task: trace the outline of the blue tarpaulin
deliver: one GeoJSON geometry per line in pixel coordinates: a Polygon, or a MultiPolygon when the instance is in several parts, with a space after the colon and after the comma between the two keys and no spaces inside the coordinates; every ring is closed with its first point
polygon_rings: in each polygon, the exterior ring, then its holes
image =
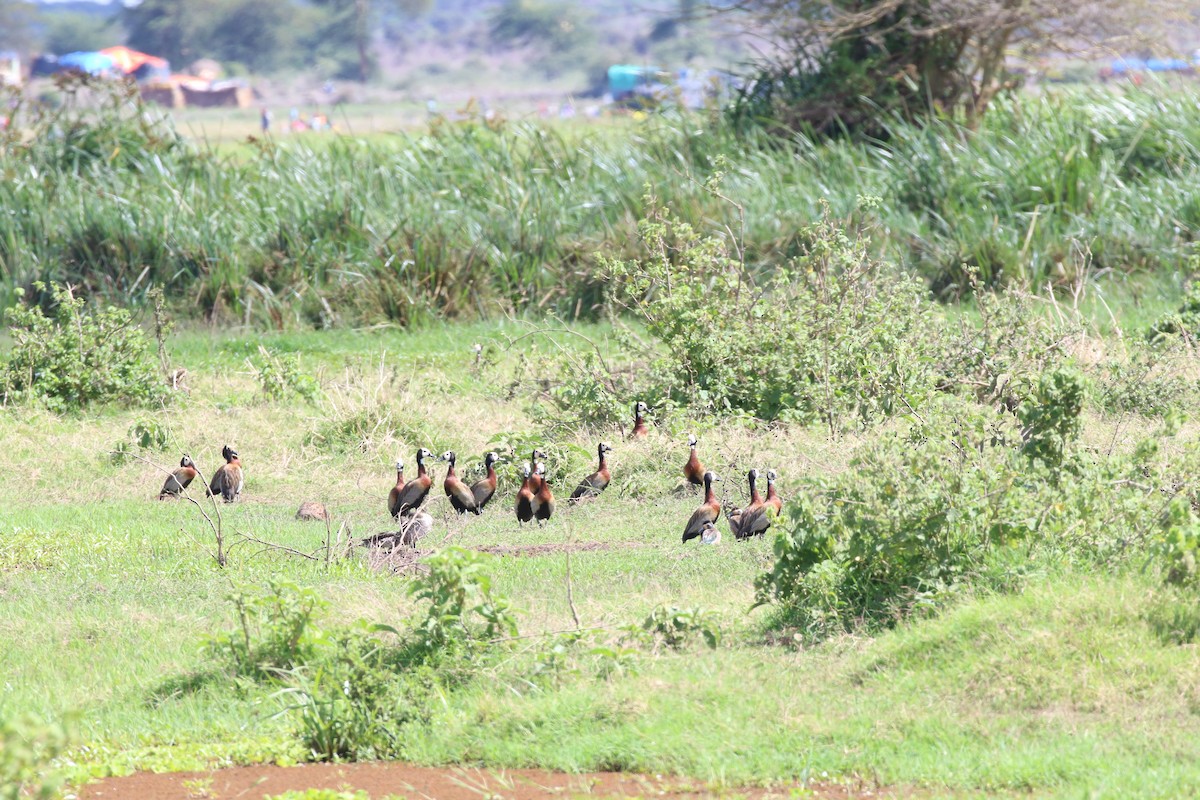
{"type": "Polygon", "coordinates": [[[59,69],[65,69],[72,68],[95,75],[100,75],[114,71],[115,63],[110,56],[97,52],[78,51],[63,55],[58,58],[59,69]]]}

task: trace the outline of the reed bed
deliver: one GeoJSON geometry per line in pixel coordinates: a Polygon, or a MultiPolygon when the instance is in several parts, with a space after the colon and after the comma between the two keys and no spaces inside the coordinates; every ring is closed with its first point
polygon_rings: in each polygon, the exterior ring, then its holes
{"type": "Polygon", "coordinates": [[[999,103],[975,132],[941,120],[919,128],[896,123],[887,143],[770,138],[765,134],[736,135],[717,117],[664,115],[633,125],[578,131],[539,123],[441,124],[427,132],[322,143],[258,141],[223,154],[181,139],[162,121],[119,92],[98,102],[67,102],[53,112],[19,103],[0,147],[0,310],[13,305],[17,289],[52,280],[84,285],[96,296],[124,303],[140,303],[151,286],[162,286],[182,313],[281,327],[330,326],[388,321],[410,326],[434,318],[484,318],[503,313],[555,313],[572,318],[598,315],[604,301],[599,256],[637,258],[636,225],[649,192],[688,222],[742,239],[747,260],[758,269],[773,269],[803,246],[798,233],[828,203],[836,214],[874,225],[874,245],[890,262],[921,275],[938,295],[954,297],[966,288],[965,264],[995,285],[1074,281],[1083,273],[1183,270],[1200,226],[1200,106],[1189,90],[1155,88],[1015,96],[999,103]],[[723,174],[719,197],[704,185],[718,171],[723,174]],[[863,196],[880,198],[869,214],[858,210],[863,196]]]}

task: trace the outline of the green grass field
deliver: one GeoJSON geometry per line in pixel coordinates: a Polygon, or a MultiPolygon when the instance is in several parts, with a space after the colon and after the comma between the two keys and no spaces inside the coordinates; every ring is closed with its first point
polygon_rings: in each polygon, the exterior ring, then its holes
{"type": "MultiPolygon", "coordinates": [[[[326,627],[362,619],[401,627],[420,605],[407,594],[416,573],[375,569],[360,549],[345,558],[311,560],[248,541],[245,535],[312,554],[325,544],[326,526],[292,519],[304,499],[328,504],[333,535],[361,536],[390,527],[384,504],[398,456],[413,470],[416,447],[458,451],[462,473],[491,448],[506,456],[499,496],[480,519],[454,516],[437,482],[430,498],[436,527],[421,547],[509,548],[487,563],[497,591],[513,600],[522,636],[485,664],[483,678],[441,698],[428,725],[406,727],[403,757],[416,763],[669,773],[728,787],[814,780],[876,783],[930,797],[1186,797],[1200,788],[1200,664],[1191,640],[1200,624],[1194,592],[1167,587],[1139,563],[1109,570],[1043,560],[1013,592],[966,591],[933,611],[914,611],[889,630],[840,635],[818,643],[775,641],[754,601],[753,581],[773,561],[771,540],[681,546],[681,528],[700,498],[680,485],[688,430],[699,433],[704,462],[727,478],[724,494],[744,500],[743,472],[750,466],[776,468],[787,500],[814,477],[839,473],[876,444],[881,428],[831,439],[820,430],[665,417],[644,442],[622,442],[620,431],[545,433],[560,508],[546,527],[519,529],[512,513],[514,465],[505,445],[546,429],[522,391],[509,399],[517,352],[501,350],[497,363],[474,369],[471,344],[521,336],[529,326],[513,322],[434,327],[417,333],[345,331],[272,335],[186,331],[172,338],[172,364],[189,369],[190,395],[162,412],[110,410],[66,417],[18,405],[0,416],[0,676],[0,713],[75,718],[79,738],[70,756],[74,776],[306,758],[276,688],[212,679],[213,666],[200,655],[203,637],[233,625],[227,592],[281,576],[314,589],[332,604],[319,622],[326,627]],[[155,502],[164,473],[142,460],[113,464],[109,454],[135,423],[151,418],[170,430],[168,448],[138,453],[166,468],[189,452],[207,475],[227,441],[240,450],[247,476],[242,502],[220,509],[230,552],[227,568],[215,566],[209,529],[192,504],[155,502]],[[715,611],[723,633],[719,647],[635,647],[624,668],[600,678],[601,658],[579,651],[556,680],[531,679],[545,633],[576,628],[569,597],[582,625],[604,641],[662,604],[715,611]],[[323,389],[314,401],[264,399],[246,359],[261,344],[296,354],[323,389]],[[589,466],[597,435],[613,443],[613,486],[594,502],[570,510],[562,500],[589,466]]],[[[1083,441],[1130,448],[1153,424],[1088,412],[1083,441]]],[[[613,354],[610,328],[578,328],[613,354]]],[[[557,350],[545,337],[531,337],[518,346],[557,350]]],[[[575,336],[555,338],[567,349],[586,346],[575,336]]]]}

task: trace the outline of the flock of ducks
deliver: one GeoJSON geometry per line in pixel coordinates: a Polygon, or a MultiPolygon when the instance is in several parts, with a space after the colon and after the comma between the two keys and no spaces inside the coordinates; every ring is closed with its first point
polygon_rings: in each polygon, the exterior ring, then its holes
{"type": "MultiPolygon", "coordinates": [[[[399,531],[369,537],[363,544],[380,544],[386,539],[394,543],[413,544],[432,529],[433,517],[423,509],[435,481],[426,464],[435,454],[422,446],[416,451],[417,477],[406,481],[404,461],[396,460],[397,481],[387,496],[387,511],[401,526],[399,531]]],[[[704,500],[687,521],[681,538],[684,543],[697,538],[704,544],[719,544],[722,535],[716,526],[723,509],[712,486],[722,478],[702,466],[697,450],[697,436],[688,435],[689,455],[682,472],[689,484],[704,487],[704,500]]],[[[744,508],[726,507],[725,512],[731,532],[738,541],[764,534],[781,510],[782,501],[776,491],[776,471],[766,470],[766,497],[758,491],[759,471],[751,468],[747,475],[751,501],[744,508]]],[[[449,465],[441,486],[456,513],[481,515],[496,495],[498,481],[495,466],[500,456],[490,451],[483,461],[485,476],[469,485],[456,474],[457,454],[447,450],[439,459],[449,465]]],[[[555,512],[555,497],[546,476],[545,453],[534,448],[529,462],[521,465],[522,482],[517,493],[514,512],[519,524],[549,521],[555,512]]],[[[226,502],[235,502],[242,490],[243,472],[238,453],[226,445],[221,452],[226,461],[213,476],[206,495],[219,496],[226,502]]],[[[609,486],[612,477],[606,458],[614,449],[604,441],[597,444],[597,470],[581,480],[567,500],[572,505],[599,496],[609,486]]],[[[178,468],[166,479],[158,499],[178,497],[199,474],[189,456],[184,455],[178,468]]],[[[634,425],[629,435],[633,439],[644,438],[650,432],[645,417],[649,407],[638,401],[634,408],[634,425]]]]}

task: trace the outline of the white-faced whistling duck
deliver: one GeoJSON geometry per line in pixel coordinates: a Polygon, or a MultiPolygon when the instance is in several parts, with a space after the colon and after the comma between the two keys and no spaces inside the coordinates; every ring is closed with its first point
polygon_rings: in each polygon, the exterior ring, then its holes
{"type": "Polygon", "coordinates": [[[630,438],[645,438],[648,434],[649,430],[644,418],[644,414],[648,411],[648,407],[644,402],[638,401],[634,406],[635,416],[634,426],[630,433],[630,438]]]}
{"type": "Polygon", "coordinates": [[[456,454],[452,451],[448,451],[442,455],[441,459],[450,463],[443,484],[445,492],[453,508],[460,514],[464,514],[469,511],[478,515],[480,512],[476,505],[472,491],[455,473],[456,454]]]}
{"type": "Polygon", "coordinates": [[[418,468],[418,476],[405,484],[397,496],[396,515],[405,515],[420,507],[429,493],[432,483],[432,478],[428,475],[424,459],[433,457],[433,453],[422,447],[417,452],[416,457],[418,468]]]}
{"type": "Polygon", "coordinates": [[[776,492],[775,483],[777,476],[776,472],[772,469],[768,469],[767,476],[768,491],[765,503],[768,506],[773,508],[775,515],[781,514],[782,506],[782,501],[776,492]]]}
{"type": "Polygon", "coordinates": [[[702,527],[700,537],[701,543],[707,545],[712,545],[719,544],[721,540],[721,535],[720,531],[716,526],[714,522],[706,521],[702,527]]]}
{"type": "Polygon", "coordinates": [[[498,460],[498,454],[490,451],[485,457],[484,465],[486,472],[486,476],[473,484],[470,489],[475,501],[477,513],[481,513],[484,508],[494,495],[497,487],[497,475],[493,466],[498,460]]]}
{"type": "Polygon", "coordinates": [[[515,511],[520,525],[533,519],[533,510],[532,506],[533,492],[531,487],[532,479],[532,471],[528,465],[522,465],[523,480],[517,496],[515,511]]]}
{"type": "Polygon", "coordinates": [[[699,486],[703,486],[705,470],[698,457],[697,452],[697,448],[698,438],[693,434],[689,434],[688,443],[690,450],[689,457],[683,468],[683,473],[689,484],[699,486]]]}
{"type": "Polygon", "coordinates": [[[198,473],[189,455],[184,455],[181,459],[179,468],[173,471],[167,478],[158,497],[159,501],[169,498],[177,498],[182,492],[194,480],[198,473]]]}
{"type": "Polygon", "coordinates": [[[750,503],[739,511],[728,516],[731,529],[737,539],[745,539],[757,532],[762,532],[758,528],[763,520],[763,499],[757,488],[758,469],[752,469],[747,472],[747,476],[750,492],[750,503]]]}
{"type": "Polygon", "coordinates": [[[532,505],[535,518],[540,522],[548,521],[554,512],[555,501],[549,484],[545,477],[546,468],[544,463],[539,462],[536,471],[539,478],[538,489],[533,498],[532,505]]]}
{"type": "Polygon", "coordinates": [[[209,496],[220,494],[223,500],[228,503],[234,502],[240,495],[243,485],[243,471],[238,453],[227,445],[223,447],[222,454],[226,461],[216,472],[211,480],[208,492],[209,496]]]}
{"type": "Polygon", "coordinates": [[[568,502],[572,505],[580,500],[597,496],[606,489],[611,480],[611,475],[607,465],[605,453],[612,452],[612,447],[602,441],[597,447],[598,461],[598,468],[595,472],[583,479],[570,496],[568,502]]]}
{"type": "Polygon", "coordinates": [[[401,493],[405,486],[404,469],[404,463],[399,458],[396,462],[397,477],[395,485],[389,493],[387,500],[387,508],[393,519],[398,518],[400,509],[399,504],[399,498],[401,493]]]}
{"type": "Polygon", "coordinates": [[[706,522],[716,523],[720,516],[721,506],[713,491],[712,484],[721,480],[717,475],[710,471],[704,474],[705,500],[692,515],[685,528],[682,539],[685,543],[691,539],[700,537],[706,522]]]}

